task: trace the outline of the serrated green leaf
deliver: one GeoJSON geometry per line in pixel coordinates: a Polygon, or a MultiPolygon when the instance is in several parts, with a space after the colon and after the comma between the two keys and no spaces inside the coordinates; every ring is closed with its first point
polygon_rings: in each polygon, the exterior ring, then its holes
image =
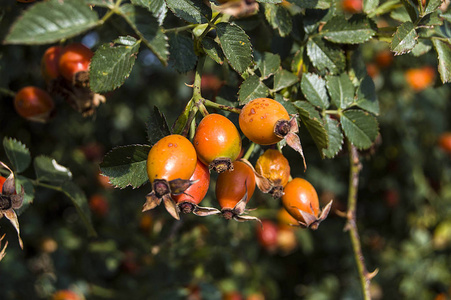
{"type": "Polygon", "coordinates": [[[147,130],[147,137],[149,141],[152,145],[154,144],[164,137],[170,135],[171,133],[165,117],[155,105],[154,109],[151,113],[146,124],[147,130]]]}
{"type": "Polygon", "coordinates": [[[330,16],[328,13],[328,10],[312,9],[306,9],[305,14],[302,19],[301,25],[302,24],[303,24],[305,33],[308,35],[312,35],[317,33],[318,29],[320,23],[327,22],[330,16]]]}
{"type": "Polygon", "coordinates": [[[274,96],[274,100],[278,102],[284,106],[288,113],[293,115],[298,113],[297,109],[291,101],[284,100],[284,97],[281,95],[277,93],[274,96]]]}
{"type": "Polygon", "coordinates": [[[366,76],[361,82],[358,88],[357,93],[357,100],[356,102],[357,106],[373,114],[378,115],[379,113],[379,103],[378,101],[374,83],[371,77],[366,76]]]}
{"type": "Polygon", "coordinates": [[[171,128],[173,134],[181,134],[183,131],[189,120],[190,112],[192,111],[193,105],[193,101],[189,101],[184,110],[177,118],[176,120],[173,124],[171,128]]]}
{"type": "Polygon", "coordinates": [[[274,85],[273,90],[275,91],[279,91],[285,88],[293,85],[299,81],[299,78],[295,75],[287,70],[280,68],[274,75],[274,85]]]}
{"type": "Polygon", "coordinates": [[[329,20],[324,26],[321,32],[325,39],[335,43],[353,44],[357,44],[365,42],[369,40],[374,36],[376,32],[373,27],[372,21],[368,18],[361,15],[354,15],[348,20],[343,17],[345,16],[336,16],[329,20]]]}
{"type": "Polygon", "coordinates": [[[251,75],[241,84],[239,92],[239,97],[240,105],[242,105],[246,104],[250,101],[257,98],[266,97],[269,93],[269,88],[262,82],[260,80],[256,75],[251,75]]]}
{"type": "Polygon", "coordinates": [[[296,5],[302,8],[311,9],[316,9],[325,10],[331,7],[331,1],[327,0],[287,0],[287,1],[296,5]]]}
{"type": "Polygon", "coordinates": [[[139,50],[140,42],[130,36],[128,39],[123,39],[122,42],[129,43],[134,40],[134,44],[125,46],[123,45],[113,45],[109,43],[101,45],[95,52],[90,65],[90,78],[89,76],[91,90],[95,92],[100,93],[111,91],[121,86],[129,76],[133,67],[139,50]]]}
{"type": "Polygon", "coordinates": [[[280,56],[277,54],[273,54],[269,52],[264,52],[263,54],[256,56],[257,67],[258,67],[261,73],[261,77],[262,79],[266,79],[268,78],[275,73],[279,69],[281,62],[280,56]]]}
{"type": "Polygon", "coordinates": [[[350,60],[351,62],[351,69],[349,70],[349,74],[350,78],[354,78],[353,82],[357,81],[361,81],[367,74],[367,68],[360,48],[353,51],[352,50],[352,55],[350,60]]]}
{"type": "Polygon", "coordinates": [[[183,34],[173,33],[168,34],[169,40],[169,51],[170,49],[169,63],[174,69],[181,73],[185,73],[194,69],[196,65],[198,58],[194,50],[194,42],[192,38],[187,36],[183,34]]]}
{"type": "Polygon", "coordinates": [[[379,5],[379,0],[364,0],[363,3],[363,11],[367,14],[371,13],[375,11],[379,5]]]}
{"type": "Polygon", "coordinates": [[[348,110],[343,113],[341,117],[341,124],[344,132],[349,141],[355,146],[359,149],[367,149],[372,145],[376,138],[378,134],[378,125],[377,120],[373,116],[366,112],[359,110],[348,110]]]}
{"type": "Polygon", "coordinates": [[[18,189],[17,185],[22,186],[24,191],[24,196],[22,206],[17,210],[16,211],[19,216],[26,210],[33,201],[35,192],[33,184],[31,180],[21,175],[17,175],[15,176],[16,186],[16,190],[19,190],[18,189]]]}
{"type": "Polygon", "coordinates": [[[422,17],[419,23],[418,22],[418,27],[433,26],[440,26],[443,24],[443,20],[440,17],[440,15],[438,11],[435,11],[435,12],[425,15],[427,16],[422,17]]]}
{"type": "Polygon", "coordinates": [[[134,46],[137,42],[137,41],[134,37],[130,36],[120,36],[112,42],[115,44],[126,46],[134,46]]]}
{"type": "Polygon", "coordinates": [[[48,182],[55,183],[67,181],[72,179],[72,175],[71,171],[67,168],[57,163],[55,159],[40,155],[42,156],[37,156],[34,160],[34,167],[37,179],[41,182],[48,182]]]}
{"type": "Polygon", "coordinates": [[[285,7],[281,5],[269,4],[264,4],[265,11],[265,15],[266,19],[273,29],[277,30],[280,36],[284,37],[289,35],[292,30],[292,20],[291,16],[289,12],[285,7]]]}
{"type": "Polygon", "coordinates": [[[249,67],[253,60],[252,53],[252,46],[250,42],[249,38],[242,28],[234,24],[226,23],[217,23],[216,28],[217,33],[220,43],[221,47],[229,63],[234,70],[241,74],[249,67]]]}
{"type": "Polygon", "coordinates": [[[153,15],[158,21],[160,25],[162,25],[167,13],[167,8],[166,4],[164,0],[131,0],[132,4],[141,6],[147,8],[153,15]]]}
{"type": "Polygon", "coordinates": [[[129,4],[126,4],[120,7],[119,12],[121,15],[127,22],[143,40],[146,45],[157,57],[163,65],[167,66],[168,54],[168,45],[167,38],[160,27],[156,18],[149,12],[143,8],[129,4]]]}
{"type": "Polygon", "coordinates": [[[3,146],[6,154],[10,162],[11,162],[12,168],[16,173],[20,173],[27,169],[31,162],[31,156],[28,148],[23,144],[15,139],[11,138],[4,137],[3,142],[3,146]]]}
{"type": "Polygon", "coordinates": [[[338,108],[345,109],[349,107],[354,101],[355,89],[349,77],[346,73],[342,73],[341,75],[337,76],[326,76],[326,84],[333,104],[338,108]]]}
{"type": "Polygon", "coordinates": [[[112,0],[85,0],[86,4],[99,6],[101,7],[105,7],[112,8],[114,5],[114,1],[112,0]]]}
{"type": "Polygon", "coordinates": [[[438,55],[438,70],[440,74],[441,79],[443,83],[450,82],[451,80],[451,52],[450,45],[438,39],[433,38],[432,41],[435,49],[438,55]]]}
{"type": "Polygon", "coordinates": [[[329,116],[326,116],[324,120],[324,126],[328,136],[329,146],[325,149],[323,149],[323,155],[328,158],[334,158],[342,148],[342,146],[344,139],[340,126],[338,121],[333,119],[329,116]]]}
{"type": "Polygon", "coordinates": [[[304,52],[305,54],[304,48],[302,48],[296,52],[291,63],[291,69],[294,74],[297,74],[298,77],[301,77],[303,73],[307,70],[306,66],[304,64],[304,52]]]}
{"type": "Polygon", "coordinates": [[[406,22],[411,22],[411,19],[405,7],[403,6],[394,10],[390,13],[390,17],[393,19],[403,23],[406,22]]]}
{"type": "Polygon", "coordinates": [[[148,181],[147,169],[146,167],[147,157],[151,147],[147,145],[127,145],[129,146],[117,147],[106,154],[103,161],[100,165],[101,170],[103,175],[108,176],[112,185],[122,189],[132,185],[133,188],[137,188],[144,184],[148,181]]]}
{"type": "Polygon", "coordinates": [[[436,11],[438,7],[440,7],[442,5],[442,1],[440,0],[429,0],[428,2],[427,0],[426,6],[424,12],[426,14],[432,13],[436,11]]]}
{"type": "Polygon", "coordinates": [[[204,37],[206,38],[202,39],[201,43],[206,54],[217,63],[221,65],[224,63],[225,58],[222,50],[218,43],[213,39],[209,37],[204,37]]]}
{"type": "Polygon", "coordinates": [[[183,19],[188,22],[197,24],[206,23],[211,20],[212,14],[211,8],[206,5],[202,0],[165,0],[168,7],[175,15],[183,19]]]}
{"type": "Polygon", "coordinates": [[[313,65],[321,71],[328,70],[333,74],[340,73],[344,69],[345,65],[345,58],[344,54],[341,49],[332,44],[325,41],[318,37],[314,37],[308,41],[307,46],[307,53],[313,65]]]}
{"type": "Polygon", "coordinates": [[[417,43],[418,36],[413,23],[409,21],[404,23],[399,26],[393,38],[391,45],[391,51],[395,52],[395,55],[399,55],[410,52],[414,48],[417,43]]]}
{"type": "Polygon", "coordinates": [[[324,79],[313,73],[305,73],[302,77],[301,84],[301,88],[302,92],[307,100],[312,104],[323,109],[327,109],[330,105],[328,96],[326,88],[326,83],[324,79]]]}
{"type": "Polygon", "coordinates": [[[312,138],[319,150],[322,156],[322,150],[327,148],[329,143],[327,133],[325,129],[321,118],[319,114],[311,104],[306,101],[297,101],[293,104],[297,109],[299,113],[299,116],[303,123],[306,127],[312,137],[312,138]]]}
{"type": "Polygon", "coordinates": [[[432,49],[432,45],[429,40],[420,40],[416,46],[413,49],[411,53],[413,55],[417,57],[423,55],[428,52],[432,49]]]}
{"type": "Polygon", "coordinates": [[[84,224],[87,228],[89,235],[96,236],[96,232],[92,225],[91,215],[87,199],[84,193],[76,184],[71,181],[65,181],[60,187],[61,191],[71,200],[77,211],[84,224]]]}
{"type": "Polygon", "coordinates": [[[98,16],[95,10],[91,10],[89,6],[82,0],[50,0],[34,4],[30,9],[24,11],[23,15],[16,20],[12,26],[10,31],[6,37],[4,43],[7,44],[44,44],[56,42],[78,35],[98,25],[98,16]]]}
{"type": "Polygon", "coordinates": [[[411,21],[413,22],[417,21],[419,14],[417,6],[412,0],[401,0],[401,1],[409,15],[411,21]]]}

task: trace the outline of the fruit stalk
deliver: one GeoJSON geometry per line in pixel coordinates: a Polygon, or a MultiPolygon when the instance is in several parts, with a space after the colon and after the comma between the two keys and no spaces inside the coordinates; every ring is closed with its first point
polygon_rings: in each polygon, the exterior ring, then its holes
{"type": "Polygon", "coordinates": [[[358,194],[359,176],[362,166],[360,162],[359,155],[356,147],[349,142],[348,145],[350,164],[349,191],[348,198],[347,221],[344,230],[349,232],[355,259],[359,273],[360,280],[363,294],[365,300],[371,300],[370,287],[371,279],[375,276],[377,271],[369,273],[365,265],[365,260],[362,251],[359,234],[356,223],[356,210],[358,194]]]}

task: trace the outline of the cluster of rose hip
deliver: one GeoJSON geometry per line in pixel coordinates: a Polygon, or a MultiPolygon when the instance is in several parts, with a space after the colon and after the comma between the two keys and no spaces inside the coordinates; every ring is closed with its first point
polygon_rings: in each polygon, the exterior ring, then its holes
{"type": "MultiPolygon", "coordinates": [[[[269,148],[258,158],[255,167],[245,159],[239,159],[242,145],[239,131],[229,119],[219,114],[206,114],[197,127],[192,142],[182,135],[172,134],[161,139],[150,149],[147,160],[147,173],[153,189],[146,197],[143,211],[153,209],[163,201],[167,210],[174,218],[179,219],[179,213],[193,213],[200,216],[222,214],[224,218],[239,221],[255,220],[260,222],[258,218],[247,215],[246,205],[253,194],[256,184],[263,193],[270,193],[275,198],[281,198],[283,206],[297,221],[302,226],[316,229],[321,221],[327,217],[331,204],[330,202],[321,213],[319,206],[318,196],[313,186],[307,181],[301,178],[290,179],[290,167],[288,161],[279,150],[269,148]],[[208,191],[210,180],[210,171],[219,173],[215,188],[216,198],[222,210],[198,206],[208,191]]],[[[302,148],[297,134],[298,128],[296,118],[290,116],[284,107],[276,101],[268,98],[259,98],[251,101],[241,109],[239,117],[239,126],[244,135],[255,144],[264,145],[273,145],[284,139],[289,145],[303,156],[302,148]]]]}
{"type": "Polygon", "coordinates": [[[81,43],[74,43],[63,46],[52,46],[46,50],[41,60],[41,73],[46,82],[47,89],[45,90],[35,86],[27,86],[18,91],[15,96],[14,103],[15,108],[18,114],[28,120],[39,122],[47,122],[54,114],[55,108],[55,104],[52,96],[58,95],[63,97],[72,107],[85,116],[90,115],[94,112],[96,106],[105,101],[103,96],[93,93],[89,87],[89,68],[93,52],[81,43]]]}

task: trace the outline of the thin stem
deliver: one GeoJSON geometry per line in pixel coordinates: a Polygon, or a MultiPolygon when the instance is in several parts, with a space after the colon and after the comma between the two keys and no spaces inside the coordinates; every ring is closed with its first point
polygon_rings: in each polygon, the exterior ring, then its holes
{"type": "Polygon", "coordinates": [[[167,29],[163,29],[163,31],[164,33],[175,32],[175,33],[191,29],[199,25],[197,24],[191,24],[189,25],[178,27],[167,29]]]}
{"type": "Polygon", "coordinates": [[[362,167],[360,161],[358,152],[355,146],[348,142],[348,146],[350,163],[349,190],[348,199],[347,222],[344,230],[349,232],[355,259],[359,273],[362,290],[365,300],[371,300],[370,287],[371,279],[376,274],[370,274],[367,270],[365,264],[365,260],[363,255],[356,223],[356,213],[357,199],[359,180],[359,174],[362,167]]]}
{"type": "Polygon", "coordinates": [[[248,160],[254,150],[255,146],[255,143],[252,142],[248,149],[243,157],[244,159],[248,160]]]}
{"type": "Polygon", "coordinates": [[[206,99],[204,101],[204,105],[207,107],[218,109],[231,112],[233,113],[240,114],[241,110],[241,109],[225,105],[222,105],[206,99]]]}
{"type": "Polygon", "coordinates": [[[15,92],[5,88],[1,88],[0,86],[0,93],[13,97],[15,97],[16,93],[15,92]]]}

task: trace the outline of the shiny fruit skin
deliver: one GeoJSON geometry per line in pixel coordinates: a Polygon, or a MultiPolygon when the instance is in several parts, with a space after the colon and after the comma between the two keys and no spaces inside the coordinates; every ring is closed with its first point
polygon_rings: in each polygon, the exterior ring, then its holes
{"type": "Polygon", "coordinates": [[[307,180],[300,178],[295,178],[287,184],[284,189],[285,194],[282,197],[282,203],[286,210],[298,221],[305,222],[304,218],[299,211],[300,210],[313,215],[317,217],[319,213],[319,201],[317,193],[315,189],[307,180]]]}
{"type": "Polygon", "coordinates": [[[223,116],[218,114],[209,114],[202,119],[197,128],[193,141],[198,157],[204,164],[209,165],[215,158],[229,158],[232,162],[237,158],[241,150],[241,140],[240,135],[236,127],[230,120],[223,116]]]}
{"type": "Polygon", "coordinates": [[[435,80],[435,69],[429,66],[424,66],[426,67],[418,68],[412,68],[407,70],[405,74],[405,78],[408,84],[413,90],[418,92],[423,90],[432,85],[434,80],[435,80]]]}
{"type": "Polygon", "coordinates": [[[439,145],[441,148],[442,149],[448,153],[450,153],[451,155],[451,132],[445,132],[447,133],[443,133],[439,138],[439,145]]]}
{"type": "Polygon", "coordinates": [[[248,201],[252,196],[255,189],[255,176],[253,170],[249,166],[244,163],[240,161],[234,161],[234,171],[227,171],[220,174],[217,179],[216,186],[216,197],[222,209],[233,209],[238,202],[245,196],[247,185],[247,193],[248,201]]]}
{"type": "Polygon", "coordinates": [[[2,191],[3,185],[6,180],[6,178],[2,176],[0,176],[0,194],[2,191]]]}
{"type": "Polygon", "coordinates": [[[267,149],[264,154],[259,157],[255,166],[257,173],[272,181],[275,185],[284,187],[288,182],[290,175],[290,168],[288,160],[284,157],[282,153],[277,150],[273,149],[267,149]]]}
{"type": "Polygon", "coordinates": [[[283,207],[281,207],[278,212],[277,214],[277,218],[280,229],[281,228],[293,229],[292,225],[295,225],[299,222],[283,207]]]}
{"type": "Polygon", "coordinates": [[[197,162],[197,156],[193,145],[188,139],[180,135],[174,134],[165,137],[160,140],[153,146],[149,152],[147,162],[147,171],[149,179],[152,184],[155,179],[164,179],[168,181],[179,179],[188,180],[194,172],[197,162]]]}
{"type": "Polygon", "coordinates": [[[269,220],[262,220],[262,225],[258,224],[256,227],[256,231],[257,237],[259,242],[262,247],[269,251],[273,251],[277,248],[278,234],[278,229],[277,225],[273,222],[269,220]]]}
{"type": "Polygon", "coordinates": [[[359,13],[363,11],[363,1],[361,0],[342,0],[342,7],[344,11],[350,13],[354,14],[355,13],[359,13]]]}
{"type": "Polygon", "coordinates": [[[41,62],[41,72],[45,80],[48,82],[51,80],[55,79],[60,76],[59,67],[59,61],[63,48],[60,46],[52,46],[47,49],[42,57],[41,62]]]}
{"type": "Polygon", "coordinates": [[[282,105],[276,101],[268,98],[258,98],[249,102],[243,107],[239,116],[239,123],[241,130],[248,139],[255,143],[262,145],[270,145],[278,142],[283,139],[275,135],[274,131],[274,127],[278,120],[289,120],[290,118],[288,113],[282,105]]]}
{"type": "Polygon", "coordinates": [[[93,53],[89,48],[80,43],[74,43],[64,47],[59,60],[59,71],[63,77],[70,81],[72,81],[75,74],[81,71],[88,71],[91,60],[93,53]]]}
{"type": "Polygon", "coordinates": [[[41,121],[46,121],[49,117],[54,108],[54,102],[50,95],[45,91],[37,87],[32,86],[28,86],[23,88],[17,92],[14,101],[14,105],[16,110],[19,115],[25,118],[30,120],[41,121]]]}
{"type": "Polygon", "coordinates": [[[81,298],[79,295],[74,292],[70,290],[59,290],[53,294],[51,300],[81,300],[81,298]]]}
{"type": "Polygon", "coordinates": [[[200,203],[208,192],[210,180],[210,173],[208,167],[198,160],[195,170],[193,174],[189,180],[194,181],[198,180],[198,181],[185,190],[183,194],[171,196],[176,203],[188,202],[196,205],[200,203]]]}

